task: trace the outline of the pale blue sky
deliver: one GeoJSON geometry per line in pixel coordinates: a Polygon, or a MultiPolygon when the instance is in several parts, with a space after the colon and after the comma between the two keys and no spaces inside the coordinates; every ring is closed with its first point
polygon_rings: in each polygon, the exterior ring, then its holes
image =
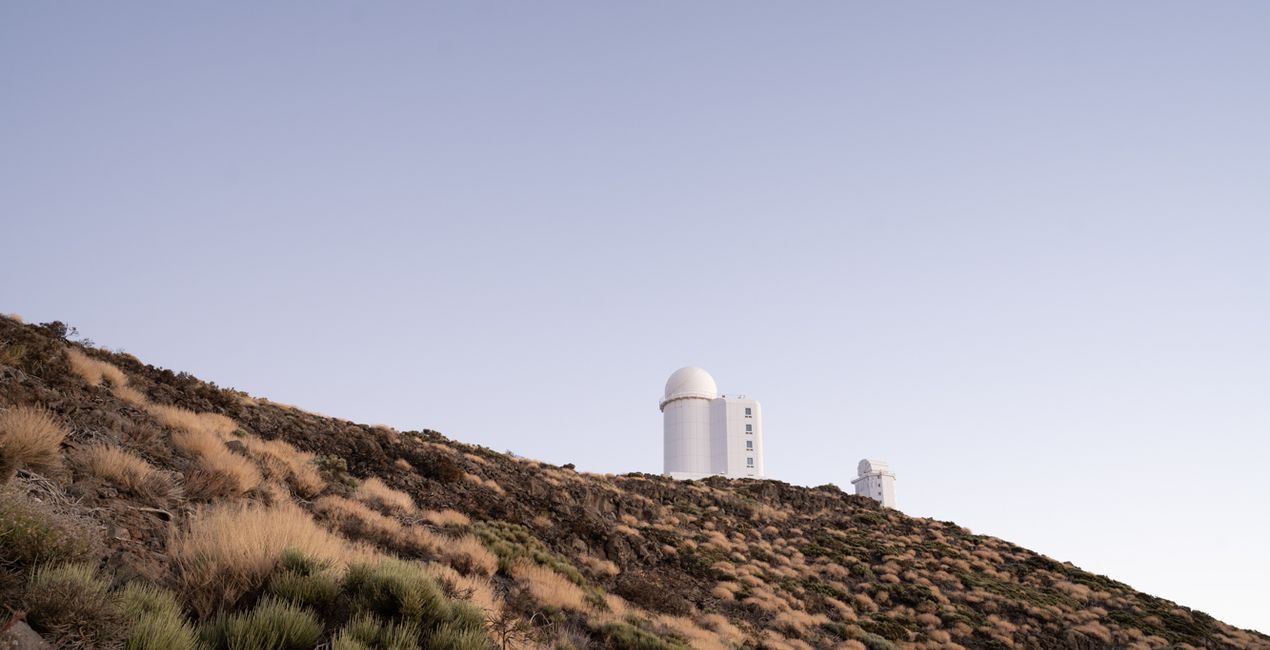
{"type": "Polygon", "coordinates": [[[1000,3],[270,3],[5,3],[0,6],[0,311],[72,323],[100,344],[262,396],[361,421],[440,430],[457,439],[598,472],[661,471],[659,394],[666,376],[681,365],[706,366],[724,390],[763,401],[770,476],[793,483],[849,485],[860,457],[886,458],[896,470],[903,511],[957,522],[1268,633],[1270,442],[1270,4],[1250,2],[1000,3]]]}

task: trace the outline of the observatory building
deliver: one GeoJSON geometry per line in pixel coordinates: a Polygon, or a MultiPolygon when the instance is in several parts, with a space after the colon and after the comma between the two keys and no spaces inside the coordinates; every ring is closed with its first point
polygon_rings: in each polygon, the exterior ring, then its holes
{"type": "Polygon", "coordinates": [[[763,442],[760,407],[758,401],[741,396],[719,395],[715,381],[705,370],[697,367],[685,367],[674,372],[667,381],[660,405],[664,421],[664,474],[676,479],[696,479],[717,475],[733,478],[763,478],[763,442]]]}
{"type": "Polygon", "coordinates": [[[858,477],[851,482],[855,485],[855,495],[864,496],[877,500],[882,506],[889,508],[895,508],[895,475],[891,472],[887,463],[883,461],[870,459],[862,459],[858,465],[858,477]]]}

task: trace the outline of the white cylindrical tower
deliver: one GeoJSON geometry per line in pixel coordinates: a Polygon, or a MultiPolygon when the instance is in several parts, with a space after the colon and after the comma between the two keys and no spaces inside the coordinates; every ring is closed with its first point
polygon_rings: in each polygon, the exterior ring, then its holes
{"type": "Polygon", "coordinates": [[[664,421],[664,473],[675,478],[700,478],[712,474],[711,457],[711,401],[718,396],[716,383],[706,370],[696,367],[685,367],[674,372],[667,381],[663,398],[660,403],[664,421]]]}

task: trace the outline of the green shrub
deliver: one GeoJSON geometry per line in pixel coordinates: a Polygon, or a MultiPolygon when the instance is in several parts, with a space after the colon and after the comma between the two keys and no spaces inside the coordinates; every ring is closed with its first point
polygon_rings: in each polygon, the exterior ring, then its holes
{"type": "Polygon", "coordinates": [[[488,637],[482,627],[472,628],[457,622],[449,622],[439,626],[427,640],[425,646],[426,650],[483,650],[489,647],[488,637]]]}
{"type": "Polygon", "coordinates": [[[861,632],[855,638],[871,650],[896,650],[896,646],[892,642],[881,636],[873,633],[865,632],[861,632]]]}
{"type": "Polygon", "coordinates": [[[110,582],[98,575],[95,566],[84,563],[40,566],[31,574],[23,600],[28,613],[26,619],[34,629],[53,637],[57,646],[67,648],[108,646],[117,641],[122,631],[122,612],[114,595],[110,593],[110,582]]]}
{"type": "Polygon", "coordinates": [[[613,622],[605,625],[602,629],[604,636],[619,650],[691,650],[688,646],[673,640],[666,639],[627,622],[613,622]]]}
{"type": "Polygon", "coordinates": [[[419,628],[412,623],[404,622],[386,623],[371,615],[363,613],[356,616],[342,629],[332,642],[332,650],[412,650],[419,647],[418,639],[420,635],[419,628]]]}
{"type": "Polygon", "coordinates": [[[473,650],[487,647],[483,612],[468,603],[451,601],[439,583],[418,563],[389,559],[373,565],[362,564],[350,566],[344,578],[343,588],[356,612],[362,615],[341,636],[354,648],[353,642],[372,648],[384,647],[395,639],[403,640],[411,633],[424,641],[424,647],[430,650],[473,650]],[[379,624],[377,632],[373,623],[375,619],[387,621],[389,625],[379,624]]]}
{"type": "Polygon", "coordinates": [[[325,610],[338,597],[339,587],[337,579],[331,572],[329,563],[306,557],[299,549],[286,549],[268,583],[267,588],[268,593],[292,604],[314,608],[319,611],[325,610]]]}
{"type": "Polygon", "coordinates": [[[313,650],[322,634],[323,626],[314,613],[308,610],[271,597],[265,597],[249,612],[230,615],[221,614],[202,627],[201,634],[203,642],[212,650],[313,650]]]}
{"type": "Polygon", "coordinates": [[[92,558],[100,556],[101,545],[98,533],[82,520],[72,515],[59,512],[49,505],[34,500],[15,486],[0,488],[0,549],[5,550],[0,557],[0,568],[26,573],[39,565],[92,558]]]}
{"type": "Polygon", "coordinates": [[[386,620],[399,620],[413,623],[429,631],[449,619],[451,614],[451,604],[440,585],[417,564],[398,560],[384,560],[374,565],[363,564],[350,566],[344,578],[344,589],[358,610],[370,613],[386,620]]]}
{"type": "Polygon", "coordinates": [[[185,618],[183,611],[175,596],[169,591],[156,587],[139,583],[129,583],[120,594],[122,608],[126,618],[130,623],[125,646],[126,650],[195,650],[199,647],[195,631],[185,618]]]}
{"type": "Polygon", "coordinates": [[[539,565],[546,566],[565,576],[572,582],[580,586],[586,586],[586,580],[577,569],[564,559],[552,552],[524,526],[500,521],[489,521],[476,524],[472,530],[477,536],[499,559],[499,570],[506,574],[518,561],[525,559],[539,565]]]}

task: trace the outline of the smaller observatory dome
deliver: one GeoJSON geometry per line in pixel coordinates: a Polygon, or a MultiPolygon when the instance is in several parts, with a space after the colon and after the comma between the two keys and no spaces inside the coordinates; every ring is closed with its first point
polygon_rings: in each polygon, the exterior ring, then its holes
{"type": "Polygon", "coordinates": [[[889,473],[889,466],[885,461],[869,459],[864,459],[859,462],[858,469],[858,476],[862,477],[875,472],[880,473],[889,473]]]}
{"type": "Polygon", "coordinates": [[[717,386],[711,375],[703,369],[698,367],[685,367],[674,372],[666,382],[664,397],[661,403],[662,408],[671,401],[684,398],[698,398],[713,399],[718,396],[717,386]]]}

